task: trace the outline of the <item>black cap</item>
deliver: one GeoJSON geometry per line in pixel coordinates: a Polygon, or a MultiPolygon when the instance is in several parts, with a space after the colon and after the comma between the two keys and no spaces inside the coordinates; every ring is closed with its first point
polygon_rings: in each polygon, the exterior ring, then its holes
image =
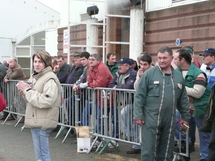
{"type": "Polygon", "coordinates": [[[215,49],[213,48],[207,48],[204,52],[199,54],[200,56],[204,56],[208,55],[213,54],[215,55],[215,49]]]}

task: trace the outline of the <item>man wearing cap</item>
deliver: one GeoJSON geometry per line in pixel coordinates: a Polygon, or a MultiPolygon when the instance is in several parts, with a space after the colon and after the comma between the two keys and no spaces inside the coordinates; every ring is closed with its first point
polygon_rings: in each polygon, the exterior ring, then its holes
{"type": "MultiPolygon", "coordinates": [[[[201,71],[202,69],[206,74],[208,78],[208,82],[211,88],[212,88],[215,82],[215,49],[213,48],[207,48],[204,52],[199,55],[203,57],[203,63],[201,67],[201,71]]],[[[214,117],[212,129],[211,134],[208,150],[208,161],[214,161],[215,155],[215,123],[215,117],[214,117]]],[[[214,103],[214,98],[213,101],[214,103]]],[[[212,92],[214,92],[213,90],[212,92]]]]}
{"type": "MultiPolygon", "coordinates": [[[[134,83],[136,79],[137,72],[133,69],[132,64],[132,60],[128,58],[123,58],[118,61],[118,71],[112,80],[109,85],[109,87],[113,88],[126,89],[134,89],[134,83]]],[[[121,104],[125,104],[125,106],[121,111],[121,117],[123,122],[124,128],[124,132],[126,139],[130,141],[134,139],[134,141],[137,141],[138,137],[137,139],[138,130],[133,124],[132,114],[133,106],[133,100],[129,99],[128,97],[124,97],[125,93],[122,92],[119,98],[123,98],[121,99],[126,100],[121,104]]],[[[131,149],[131,150],[125,152],[128,154],[140,154],[141,151],[140,146],[136,145],[133,145],[131,149]]]]}
{"type": "Polygon", "coordinates": [[[80,55],[82,54],[78,53],[75,53],[74,56],[74,64],[71,69],[70,72],[65,75],[59,79],[61,83],[72,84],[74,84],[79,78],[82,74],[84,69],[84,67],[81,63],[80,55]]]}
{"type": "Polygon", "coordinates": [[[208,78],[208,82],[211,88],[212,88],[212,87],[215,82],[215,49],[213,48],[207,48],[204,52],[199,55],[202,56],[203,62],[203,63],[200,69],[205,72],[208,78]]]}
{"type": "MultiPolygon", "coordinates": [[[[84,70],[84,66],[81,63],[80,53],[75,53],[74,56],[74,64],[71,69],[70,71],[71,72],[65,75],[65,76],[60,78],[59,80],[61,83],[70,84],[75,84],[78,79],[79,79],[82,74],[84,70]]],[[[75,97],[74,93],[71,93],[71,96],[70,94],[71,90],[70,92],[69,88],[66,88],[65,93],[65,97],[69,97],[66,100],[66,105],[68,113],[69,124],[72,125],[74,122],[74,118],[72,118],[72,114],[74,114],[75,104],[75,97]]],[[[71,88],[72,90],[72,87],[71,88]]]]}
{"type": "Polygon", "coordinates": [[[111,81],[109,85],[109,87],[113,88],[128,89],[133,89],[134,83],[136,79],[136,74],[137,72],[131,67],[132,63],[132,62],[130,58],[123,58],[118,61],[118,70],[116,74],[112,80],[111,81]]]}
{"type": "Polygon", "coordinates": [[[192,59],[192,63],[198,67],[199,69],[201,65],[200,64],[194,57],[194,51],[192,46],[185,46],[184,49],[186,49],[191,55],[192,59]]]}

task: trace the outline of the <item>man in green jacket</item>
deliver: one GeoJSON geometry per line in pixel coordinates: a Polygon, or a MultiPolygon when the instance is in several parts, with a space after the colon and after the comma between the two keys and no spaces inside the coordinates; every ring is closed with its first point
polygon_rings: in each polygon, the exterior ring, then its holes
{"type": "MultiPolygon", "coordinates": [[[[193,114],[194,120],[197,126],[198,130],[201,126],[202,121],[204,114],[205,114],[211,91],[211,90],[207,82],[207,78],[206,74],[192,63],[191,64],[192,58],[190,54],[187,50],[182,48],[182,49],[177,50],[175,54],[174,55],[174,62],[178,68],[176,69],[181,72],[185,80],[185,84],[188,97],[189,95],[190,107],[193,111],[194,110],[193,114]]],[[[207,161],[208,159],[208,147],[209,143],[210,133],[206,133],[202,132],[199,131],[200,149],[201,156],[200,161],[207,161]]]]}
{"type": "Polygon", "coordinates": [[[177,107],[182,116],[181,124],[187,124],[190,118],[189,111],[189,103],[188,98],[186,93],[184,80],[181,74],[177,71],[172,68],[171,64],[173,57],[172,51],[169,47],[165,47],[160,48],[157,55],[158,59],[158,65],[153,68],[148,69],[141,78],[139,84],[138,88],[135,95],[134,102],[134,121],[142,127],[141,160],[144,161],[172,161],[173,157],[174,132],[175,126],[175,112],[177,107]]]}
{"type": "Polygon", "coordinates": [[[107,56],[107,62],[106,60],[105,64],[108,68],[112,75],[113,76],[117,73],[118,69],[118,63],[116,61],[116,54],[114,53],[108,53],[107,56]]]}

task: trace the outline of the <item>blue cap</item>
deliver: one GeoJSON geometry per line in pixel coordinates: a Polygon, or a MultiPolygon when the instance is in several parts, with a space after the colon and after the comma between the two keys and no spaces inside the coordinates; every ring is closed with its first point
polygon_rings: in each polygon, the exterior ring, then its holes
{"type": "Polygon", "coordinates": [[[204,56],[208,55],[213,54],[215,55],[215,49],[213,48],[208,48],[202,53],[200,53],[200,56],[204,56]]]}
{"type": "Polygon", "coordinates": [[[124,63],[131,65],[132,65],[132,62],[130,58],[123,58],[119,60],[118,63],[121,64],[126,64],[124,63]]]}

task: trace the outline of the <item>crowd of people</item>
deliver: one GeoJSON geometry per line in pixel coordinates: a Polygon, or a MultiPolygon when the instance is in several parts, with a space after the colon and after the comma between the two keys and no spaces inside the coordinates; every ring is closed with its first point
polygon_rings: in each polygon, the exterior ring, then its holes
{"type": "MultiPolygon", "coordinates": [[[[131,101],[125,103],[121,110],[118,104],[108,103],[107,113],[111,115],[111,121],[113,128],[111,137],[115,138],[119,138],[119,121],[123,122],[124,134],[128,141],[133,137],[135,142],[140,142],[142,146],[134,145],[125,152],[128,154],[140,154],[142,161],[150,160],[165,161],[171,161],[173,158],[173,152],[186,151],[186,139],[184,134],[179,139],[179,133],[182,127],[189,127],[189,154],[195,150],[196,132],[196,126],[199,132],[200,148],[200,161],[211,161],[215,159],[215,121],[213,121],[213,127],[210,133],[206,133],[199,130],[209,101],[215,99],[210,97],[215,80],[215,48],[208,48],[201,54],[203,63],[202,66],[194,57],[194,49],[190,46],[186,46],[173,53],[169,47],[165,46],[158,50],[157,55],[157,62],[153,63],[152,58],[149,53],[143,52],[137,57],[137,61],[127,57],[117,60],[117,55],[114,53],[108,53],[106,59],[107,61],[103,63],[100,55],[96,54],[72,52],[70,55],[70,64],[66,64],[64,56],[59,55],[53,59],[47,51],[40,51],[35,53],[32,58],[34,70],[31,79],[32,85],[21,81],[16,85],[20,94],[28,102],[27,107],[15,109],[19,113],[23,113],[22,109],[26,110],[24,120],[25,126],[31,129],[35,153],[37,160],[50,160],[48,141],[48,137],[51,130],[55,129],[59,120],[59,108],[61,101],[61,89],[60,84],[72,84],[73,93],[83,95],[86,87],[95,88],[99,87],[104,88],[136,90],[132,97],[131,101]],[[180,142],[180,147],[174,141],[180,142]],[[118,117],[120,113],[121,121],[118,117]],[[133,115],[129,120],[126,119],[133,115]]],[[[12,80],[27,80],[23,70],[15,58],[9,58],[8,63],[0,64],[0,81],[7,83],[12,80]]],[[[89,126],[92,109],[91,100],[80,96],[80,98],[84,99],[84,103],[80,104],[83,110],[80,114],[81,126],[89,126]]],[[[104,127],[102,123],[102,118],[104,103],[99,93],[97,93],[96,110],[96,132],[103,135],[104,127]]],[[[68,119],[69,125],[73,120],[75,115],[70,112],[76,108],[74,103],[75,95],[71,94],[66,97],[66,108],[68,112],[68,119]]],[[[113,140],[107,145],[111,148],[119,146],[117,141],[113,140]]],[[[96,139],[95,146],[100,145],[101,138],[96,139]]],[[[183,158],[187,161],[190,161],[190,155],[183,158]]],[[[3,120],[8,116],[4,111],[3,120]]],[[[127,95],[124,95],[125,99],[129,99],[127,95]]],[[[213,107],[212,115],[214,115],[214,106],[213,107]]],[[[11,116],[11,119],[17,119],[11,116]]],[[[2,91],[4,87],[0,87],[2,91]]]]}

